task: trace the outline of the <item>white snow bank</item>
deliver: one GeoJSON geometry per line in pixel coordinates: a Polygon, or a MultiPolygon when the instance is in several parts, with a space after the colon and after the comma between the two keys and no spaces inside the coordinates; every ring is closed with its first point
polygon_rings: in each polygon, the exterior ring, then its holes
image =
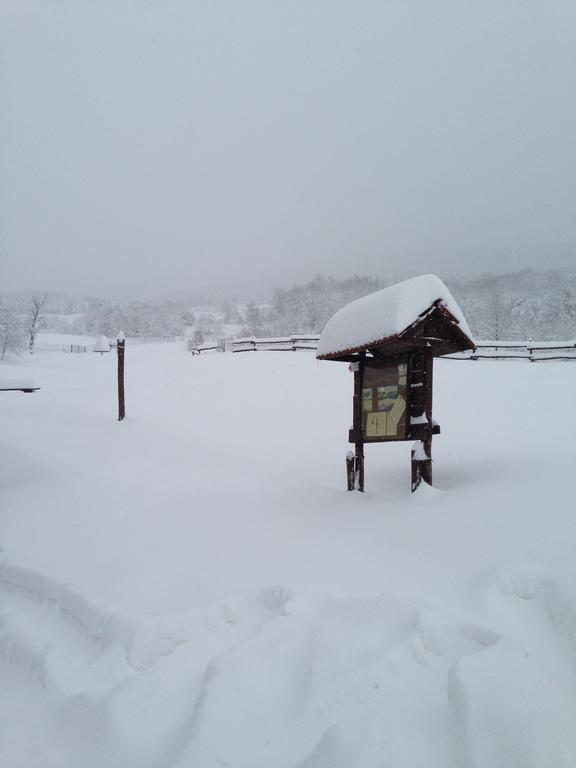
{"type": "Polygon", "coordinates": [[[37,387],[33,379],[27,378],[17,378],[13,379],[0,379],[0,391],[13,390],[19,390],[33,389],[37,387]]]}
{"type": "Polygon", "coordinates": [[[413,324],[419,316],[439,300],[457,320],[460,328],[471,340],[473,337],[460,308],[445,285],[437,276],[429,274],[410,279],[388,287],[352,302],[337,312],[327,323],[320,337],[316,356],[337,353],[399,334],[413,324]]]}

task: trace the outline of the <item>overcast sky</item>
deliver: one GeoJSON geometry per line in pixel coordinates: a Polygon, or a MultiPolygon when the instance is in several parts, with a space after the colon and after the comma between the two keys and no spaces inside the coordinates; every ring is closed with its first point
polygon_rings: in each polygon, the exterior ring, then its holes
{"type": "Polygon", "coordinates": [[[0,288],[42,287],[97,294],[151,297],[179,293],[258,293],[275,284],[289,284],[325,271],[340,276],[354,272],[396,276],[434,270],[444,277],[472,270],[550,266],[576,259],[576,2],[572,0],[142,0],[0,0],[0,288]]]}

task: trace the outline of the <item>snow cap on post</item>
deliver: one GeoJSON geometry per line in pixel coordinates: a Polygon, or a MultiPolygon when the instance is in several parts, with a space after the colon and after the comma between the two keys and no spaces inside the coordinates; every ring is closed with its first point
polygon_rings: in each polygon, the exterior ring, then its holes
{"type": "Polygon", "coordinates": [[[329,319],[320,337],[317,352],[317,359],[350,359],[351,355],[370,349],[374,349],[391,354],[424,345],[432,348],[433,354],[438,355],[475,348],[475,343],[462,311],[443,282],[437,276],[429,274],[413,278],[393,285],[359,299],[345,306],[329,319]]]}
{"type": "Polygon", "coordinates": [[[108,339],[105,335],[101,335],[97,340],[93,348],[93,352],[100,352],[98,353],[110,352],[110,343],[108,339]]]}
{"type": "Polygon", "coordinates": [[[125,336],[123,332],[124,331],[120,331],[117,336],[117,341],[121,342],[125,341],[125,336]]]}

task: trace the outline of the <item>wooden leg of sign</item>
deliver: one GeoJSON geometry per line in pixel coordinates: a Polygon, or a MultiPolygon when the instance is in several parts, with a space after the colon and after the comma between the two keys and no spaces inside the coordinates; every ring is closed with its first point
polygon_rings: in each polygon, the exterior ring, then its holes
{"type": "Polygon", "coordinates": [[[347,481],[347,491],[353,491],[355,486],[355,457],[353,451],[348,451],[346,457],[347,481]]]}
{"type": "Polygon", "coordinates": [[[430,485],[432,485],[432,471],[431,448],[431,436],[423,441],[417,441],[413,446],[411,450],[411,491],[415,492],[423,480],[430,485]]]}
{"type": "Polygon", "coordinates": [[[362,436],[362,395],[363,369],[364,361],[362,357],[354,374],[353,422],[353,427],[355,434],[355,481],[354,485],[359,491],[364,492],[364,454],[362,436]]]}
{"type": "Polygon", "coordinates": [[[422,462],[415,458],[416,452],[415,448],[411,448],[411,491],[414,492],[416,491],[420,484],[422,479],[422,471],[421,473],[422,462]]]}
{"type": "Polygon", "coordinates": [[[125,402],[124,379],[124,364],[125,342],[124,340],[118,340],[117,343],[118,371],[118,419],[122,421],[125,417],[125,402]]]}
{"type": "Polygon", "coordinates": [[[356,481],[356,487],[360,492],[364,492],[364,458],[363,443],[357,443],[356,446],[355,467],[356,481]]]}
{"type": "Polygon", "coordinates": [[[424,450],[428,459],[422,462],[422,479],[431,486],[432,484],[432,436],[430,435],[424,442],[424,450]]]}
{"type": "Polygon", "coordinates": [[[426,356],[426,382],[425,386],[426,394],[426,414],[428,422],[428,426],[426,436],[423,442],[424,451],[427,458],[422,469],[422,478],[430,485],[432,485],[432,436],[433,420],[432,416],[433,398],[433,355],[431,351],[426,356]]]}

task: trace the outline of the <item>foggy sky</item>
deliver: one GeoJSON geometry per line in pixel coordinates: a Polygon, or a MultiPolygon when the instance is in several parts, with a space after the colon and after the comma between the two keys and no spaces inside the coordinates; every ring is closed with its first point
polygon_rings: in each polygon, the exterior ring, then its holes
{"type": "Polygon", "coordinates": [[[445,278],[454,273],[576,262],[576,3],[572,0],[243,0],[1,0],[0,13],[0,290],[36,286],[84,293],[150,297],[180,293],[253,293],[327,272],[340,276],[355,272],[400,277],[419,271],[436,271],[445,278]]]}

